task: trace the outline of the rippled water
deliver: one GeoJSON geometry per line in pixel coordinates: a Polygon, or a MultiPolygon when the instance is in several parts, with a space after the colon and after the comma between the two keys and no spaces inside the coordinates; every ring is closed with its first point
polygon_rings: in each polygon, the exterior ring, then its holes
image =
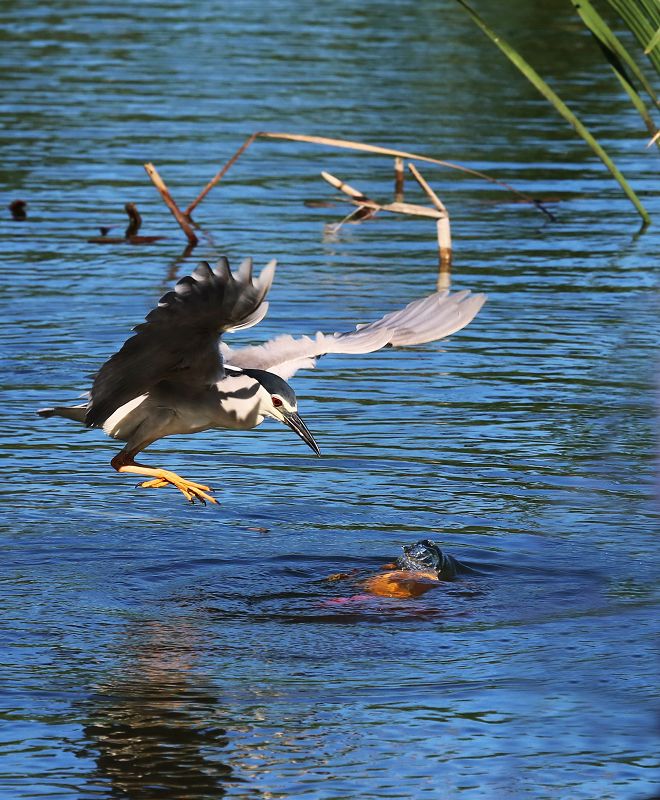
{"type": "MultiPolygon", "coordinates": [[[[3,460],[2,659],[0,796],[10,798],[418,798],[650,798],[656,792],[657,662],[650,641],[659,602],[655,582],[658,517],[653,497],[658,353],[657,230],[638,235],[635,214],[603,170],[449,2],[273,2],[97,4],[62,1],[49,7],[16,1],[2,6],[2,206],[19,197],[29,202],[27,222],[0,221],[3,274],[3,460]],[[422,169],[449,208],[456,250],[453,286],[489,292],[489,301],[472,326],[443,343],[355,358],[329,357],[294,380],[301,409],[324,454],[317,460],[292,433],[270,425],[251,433],[205,433],[162,441],[150,448],[151,460],[219,487],[220,507],[188,507],[174,491],[139,491],[108,467],[118,443],[61,421],[38,419],[35,408],[72,401],[170,283],[201,259],[280,259],[269,318],[241,340],[348,328],[432,291],[435,283],[434,229],[428,222],[384,216],[330,236],[325,226],[347,214],[346,206],[308,207],[304,200],[334,198],[317,174],[324,168],[380,199],[392,195],[392,164],[386,160],[311,146],[257,141],[195,213],[205,236],[192,255],[182,255],[185,241],[142,170],[144,161],[154,162],[183,207],[254,130],[283,130],[354,138],[461,161],[551,201],[558,224],[476,179],[429,167],[422,169]],[[364,598],[359,581],[413,540],[431,537],[478,572],[413,601],[364,598]],[[127,200],[141,208],[144,234],[168,237],[151,245],[104,247],[86,242],[104,224],[121,236],[127,200]],[[328,584],[325,575],[357,569],[355,580],[328,584]]],[[[635,119],[564,4],[509,4],[506,14],[492,1],[480,6],[569,97],[614,153],[660,225],[656,162],[635,119]]]]}

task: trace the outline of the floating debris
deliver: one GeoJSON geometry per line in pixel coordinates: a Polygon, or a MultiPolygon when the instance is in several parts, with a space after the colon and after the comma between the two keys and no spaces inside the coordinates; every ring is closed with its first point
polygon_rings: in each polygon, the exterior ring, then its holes
{"type": "Polygon", "coordinates": [[[125,233],[125,238],[129,239],[135,236],[138,232],[142,224],[142,219],[137,207],[134,203],[126,203],[124,208],[129,217],[129,223],[125,233]]]}
{"type": "Polygon", "coordinates": [[[94,237],[87,240],[89,243],[102,244],[146,244],[156,242],[166,237],[162,236],[140,236],[138,233],[142,224],[142,218],[137,208],[136,204],[130,202],[125,204],[124,208],[129,218],[129,222],[125,232],[124,237],[107,236],[112,227],[104,226],[100,227],[100,236],[94,237]]]}
{"type": "Polygon", "coordinates": [[[18,199],[11,202],[8,207],[11,213],[13,220],[18,221],[23,221],[27,219],[27,202],[23,200],[18,199]]]}
{"type": "Polygon", "coordinates": [[[111,237],[107,235],[111,229],[110,227],[100,227],[100,236],[92,237],[87,240],[88,243],[103,244],[124,244],[127,240],[123,237],[111,237]]]}

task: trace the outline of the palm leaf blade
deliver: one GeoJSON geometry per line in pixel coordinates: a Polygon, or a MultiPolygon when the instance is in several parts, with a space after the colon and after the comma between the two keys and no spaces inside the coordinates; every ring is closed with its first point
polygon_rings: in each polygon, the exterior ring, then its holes
{"type": "MultiPolygon", "coordinates": [[[[633,0],[608,0],[609,4],[617,13],[635,36],[645,51],[649,48],[658,26],[643,11],[642,4],[633,0]]],[[[655,69],[660,73],[660,51],[654,48],[649,50],[648,56],[655,69]]]]}
{"type": "Polygon", "coordinates": [[[600,44],[606,56],[614,68],[618,71],[622,71],[613,61],[612,55],[616,57],[625,65],[644,88],[655,104],[658,105],[658,98],[652,86],[632,56],[607,24],[603,18],[588,0],[571,0],[579,16],[600,44]]]}
{"type": "Polygon", "coordinates": [[[601,160],[617,181],[644,221],[645,226],[650,223],[650,217],[631,186],[604,149],[586,127],[564,102],[523,57],[510,45],[490,28],[487,24],[471,7],[465,0],[457,0],[466,10],[477,25],[499,48],[546,99],[550,101],[560,115],[564,117],[601,160]]]}

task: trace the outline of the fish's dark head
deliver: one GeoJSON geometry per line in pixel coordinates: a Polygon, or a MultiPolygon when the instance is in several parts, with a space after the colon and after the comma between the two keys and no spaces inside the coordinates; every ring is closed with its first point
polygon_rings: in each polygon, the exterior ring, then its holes
{"type": "Polygon", "coordinates": [[[424,539],[410,545],[403,546],[403,555],[397,561],[397,565],[402,569],[414,571],[432,571],[436,573],[440,573],[443,567],[444,559],[443,553],[440,549],[432,540],[424,539]]]}

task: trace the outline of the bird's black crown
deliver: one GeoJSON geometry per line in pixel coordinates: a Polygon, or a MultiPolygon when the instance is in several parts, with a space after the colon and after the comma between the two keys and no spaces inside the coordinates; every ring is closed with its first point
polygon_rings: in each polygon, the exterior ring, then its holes
{"type": "Polygon", "coordinates": [[[253,369],[243,369],[243,372],[256,380],[272,395],[278,395],[291,406],[295,408],[297,404],[297,401],[295,393],[289,384],[279,376],[265,370],[253,369]]]}

